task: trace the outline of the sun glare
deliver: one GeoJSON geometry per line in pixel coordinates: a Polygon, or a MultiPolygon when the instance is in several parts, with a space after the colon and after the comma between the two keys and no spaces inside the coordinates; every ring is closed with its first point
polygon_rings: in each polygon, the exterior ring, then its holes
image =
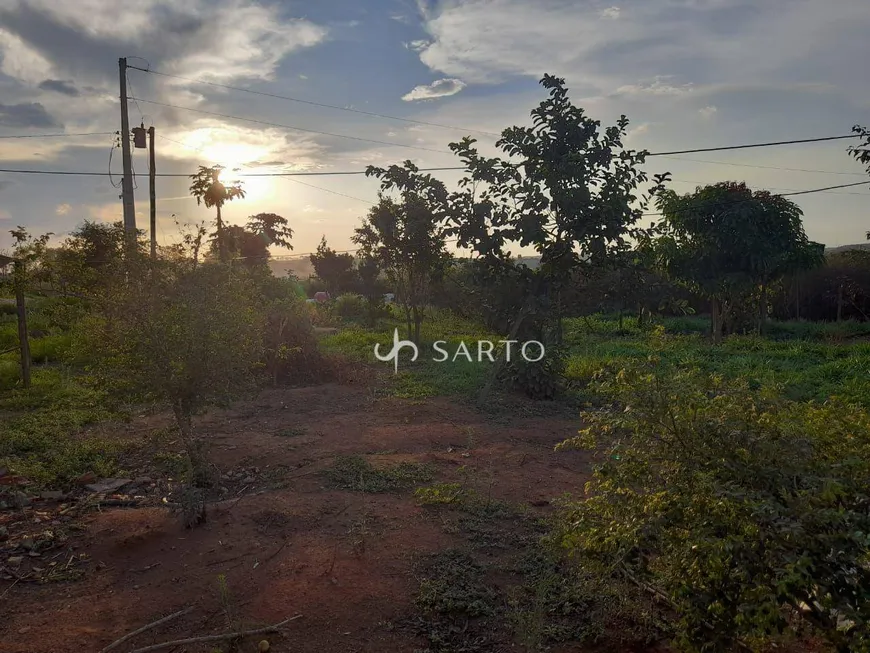
{"type": "Polygon", "coordinates": [[[224,169],[219,178],[225,184],[238,180],[242,182],[247,201],[257,202],[274,198],[274,179],[266,177],[244,177],[240,175],[256,173],[269,172],[267,168],[250,164],[260,161],[274,159],[274,154],[266,144],[260,144],[240,142],[226,142],[232,135],[223,132],[227,130],[202,129],[188,134],[186,139],[191,147],[197,150],[208,163],[221,165],[224,169]]]}

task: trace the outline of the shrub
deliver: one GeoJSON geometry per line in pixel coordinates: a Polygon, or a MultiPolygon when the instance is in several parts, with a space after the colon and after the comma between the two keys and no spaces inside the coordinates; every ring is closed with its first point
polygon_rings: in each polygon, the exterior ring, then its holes
{"type": "Polygon", "coordinates": [[[599,452],[602,461],[587,488],[589,500],[564,504],[559,535],[562,545],[588,560],[665,596],[676,610],[676,643],[688,651],[730,651],[739,640],[756,649],[793,631],[795,625],[827,640],[839,651],[870,652],[867,624],[870,614],[870,415],[857,407],[834,400],[822,404],[789,402],[740,380],[726,385],[720,378],[669,366],[654,358],[648,363],[627,369],[597,387],[612,402],[611,410],[583,414],[587,427],[559,447],[583,447],[599,452]]]}
{"type": "Polygon", "coordinates": [[[564,379],[565,359],[562,351],[550,347],[543,358],[536,362],[530,362],[526,360],[516,352],[512,352],[511,362],[505,365],[501,373],[502,379],[507,382],[510,386],[523,392],[532,399],[541,400],[548,400],[556,398],[562,391],[564,387],[564,379]]]}
{"type": "Polygon", "coordinates": [[[334,303],[333,309],[335,314],[343,320],[356,321],[360,321],[366,318],[368,314],[368,308],[366,300],[362,296],[355,294],[349,293],[338,296],[334,303]]]}
{"type": "Polygon", "coordinates": [[[264,296],[265,314],[264,339],[264,362],[267,375],[274,384],[307,382],[322,379],[327,367],[319,351],[316,338],[314,334],[309,306],[294,290],[294,283],[289,280],[270,277],[260,281],[264,296]]]}

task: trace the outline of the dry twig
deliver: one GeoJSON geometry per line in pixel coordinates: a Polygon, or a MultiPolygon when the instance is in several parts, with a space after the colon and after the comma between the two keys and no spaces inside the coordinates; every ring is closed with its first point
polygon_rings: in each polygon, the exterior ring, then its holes
{"type": "Polygon", "coordinates": [[[149,653],[152,651],[196,643],[221,641],[269,633],[277,632],[283,626],[289,622],[302,617],[300,614],[272,626],[253,630],[235,632],[218,635],[203,636],[184,639],[161,643],[134,650],[130,653],[149,653]]]}
{"type": "Polygon", "coordinates": [[[120,638],[101,650],[100,653],[105,653],[115,648],[124,642],[139,634],[140,634],[157,626],[184,615],[190,612],[194,609],[193,606],[189,606],[189,607],[150,623],[120,638]]]}

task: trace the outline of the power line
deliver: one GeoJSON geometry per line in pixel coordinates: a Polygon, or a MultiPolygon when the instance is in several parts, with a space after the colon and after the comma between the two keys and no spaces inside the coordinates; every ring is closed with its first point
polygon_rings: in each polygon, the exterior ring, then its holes
{"type": "Polygon", "coordinates": [[[265,121],[261,120],[236,116],[176,105],[138,98],[130,97],[129,100],[136,100],[150,104],[171,108],[189,111],[231,120],[237,120],[279,128],[304,132],[376,144],[393,147],[400,147],[444,154],[452,154],[452,152],[398,143],[394,143],[366,138],[321,131],[265,121]]]}
{"type": "MultiPolygon", "coordinates": [[[[803,192],[796,189],[768,186],[761,187],[753,186],[746,186],[753,190],[773,190],[793,192],[803,192]]],[[[712,182],[703,182],[684,179],[670,179],[671,182],[691,184],[695,184],[701,186],[709,185],[712,182]]],[[[832,192],[832,194],[864,196],[870,198],[870,194],[866,193],[847,192],[841,193],[832,192]]],[[[870,181],[866,182],[858,182],[861,183],[866,183],[870,184],[870,181]]]]}
{"type": "Polygon", "coordinates": [[[670,159],[689,162],[752,168],[786,171],[825,174],[856,176],[864,177],[866,173],[850,172],[843,172],[823,170],[797,168],[751,164],[733,162],[715,161],[663,155],[670,159]]]}
{"type": "Polygon", "coordinates": [[[666,152],[648,153],[647,156],[666,156],[695,153],[732,150],[767,147],[794,144],[808,143],[829,141],[856,138],[861,135],[856,134],[806,139],[799,139],[791,140],[737,145],[674,151],[666,152]]]}
{"type": "Polygon", "coordinates": [[[286,178],[286,180],[312,188],[358,201],[375,207],[377,203],[343,193],[319,186],[297,180],[298,179],[286,178]]]}
{"type": "MultiPolygon", "coordinates": [[[[824,192],[837,189],[859,186],[870,184],[870,181],[866,181],[862,182],[857,182],[848,184],[844,184],[825,187],[800,191],[796,191],[783,193],[772,194],[779,197],[785,197],[818,193],[824,192]]],[[[643,213],[640,217],[663,217],[664,213],[643,213]]],[[[722,203],[722,205],[744,202],[748,200],[735,200],[732,202],[722,203]]]]}
{"type": "Polygon", "coordinates": [[[400,117],[357,109],[312,101],[239,87],[162,72],[132,66],[128,66],[128,68],[156,75],[178,79],[198,84],[207,85],[219,88],[247,93],[324,108],[339,110],[375,117],[458,131],[477,133],[500,138],[500,134],[476,129],[469,129],[442,124],[400,117]]]}
{"type": "Polygon", "coordinates": [[[14,139],[37,138],[75,137],[111,135],[117,133],[115,132],[90,132],[86,133],[66,133],[44,134],[30,134],[0,135],[0,139],[14,139]]]}

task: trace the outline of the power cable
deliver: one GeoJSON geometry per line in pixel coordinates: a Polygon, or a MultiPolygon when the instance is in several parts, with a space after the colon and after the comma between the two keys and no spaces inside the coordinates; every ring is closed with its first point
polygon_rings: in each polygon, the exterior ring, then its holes
{"type": "Polygon", "coordinates": [[[273,127],[298,131],[333,137],[377,144],[392,147],[399,147],[443,154],[453,154],[448,151],[383,141],[304,128],[250,118],[236,116],[176,105],[138,98],[131,99],[155,105],[198,113],[231,120],[238,120],[273,127]]]}
{"type": "Polygon", "coordinates": [[[442,124],[394,116],[347,107],[344,107],[265,92],[222,84],[148,69],[144,69],[129,65],[128,68],[156,75],[178,79],[198,84],[206,85],[224,89],[248,93],[266,97],[305,104],[307,105],[344,111],[385,119],[398,121],[459,131],[477,133],[500,138],[500,134],[483,130],[469,129],[442,124]]]}
{"type": "Polygon", "coordinates": [[[88,132],[86,133],[67,133],[45,134],[27,134],[5,135],[0,135],[0,139],[14,139],[37,138],[75,137],[94,136],[111,135],[116,132],[88,132]]]}
{"type": "Polygon", "coordinates": [[[684,154],[708,152],[732,150],[767,147],[794,144],[821,142],[855,138],[861,136],[857,134],[850,134],[846,135],[805,139],[800,139],[737,145],[693,149],[664,152],[648,153],[647,156],[668,156],[684,154]]]}
{"type": "Polygon", "coordinates": [[[864,177],[866,173],[850,172],[842,172],[823,170],[761,165],[733,162],[715,161],[664,155],[668,158],[675,160],[699,163],[719,165],[775,170],[797,172],[840,175],[855,176],[864,177]]]}

